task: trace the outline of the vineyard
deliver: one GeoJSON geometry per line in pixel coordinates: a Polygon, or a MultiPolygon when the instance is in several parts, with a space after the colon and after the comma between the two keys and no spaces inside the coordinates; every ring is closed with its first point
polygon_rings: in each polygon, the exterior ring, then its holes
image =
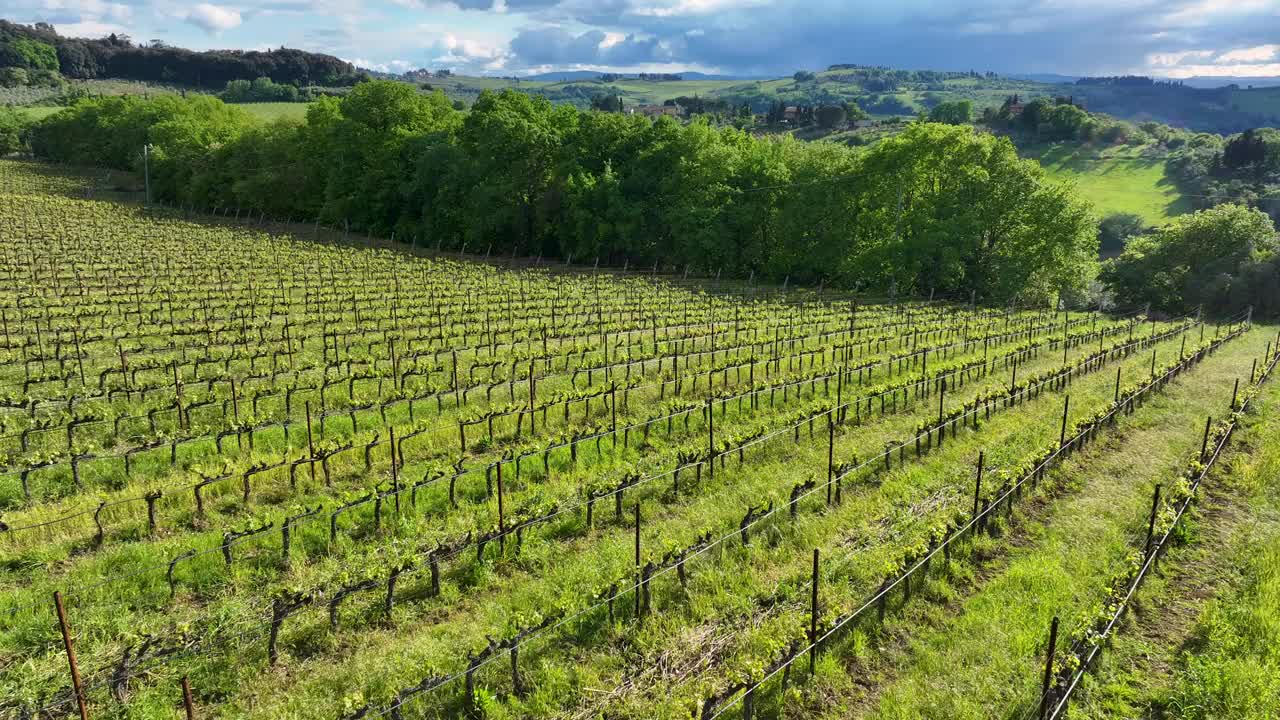
{"type": "Polygon", "coordinates": [[[1178,545],[1180,521],[1256,409],[1278,401],[1267,379],[1280,351],[1275,330],[1252,325],[1248,311],[1226,320],[970,305],[970,298],[879,299],[624,269],[591,269],[516,257],[475,259],[354,237],[340,230],[89,199],[92,176],[0,160],[0,717],[539,718],[1066,717],[1072,702],[1090,703],[1090,674],[1143,582],[1178,545]]]}

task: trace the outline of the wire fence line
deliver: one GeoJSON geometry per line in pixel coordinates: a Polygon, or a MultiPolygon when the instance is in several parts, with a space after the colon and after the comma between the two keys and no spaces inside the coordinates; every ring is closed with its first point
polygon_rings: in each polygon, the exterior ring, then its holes
{"type": "MultiPolygon", "coordinates": [[[[947,554],[951,544],[957,542],[982,524],[999,510],[1001,505],[1021,493],[1027,483],[1034,482],[1043,472],[1069,452],[1100,426],[1114,417],[1135,399],[1162,385],[1185,367],[1191,358],[1181,361],[1161,376],[1153,379],[1130,396],[1123,399],[1090,427],[1080,431],[1062,444],[1047,457],[966,522],[948,535],[937,547],[927,553],[894,579],[881,587],[852,612],[835,623],[829,630],[792,653],[759,680],[751,683],[719,705],[714,713],[701,720],[714,720],[739,704],[773,678],[787,670],[798,659],[813,651],[819,650],[824,643],[842,631],[871,608],[877,606],[896,589],[906,583],[940,553],[947,554]]],[[[1235,337],[1238,331],[1221,339],[1215,347],[1235,337]]]]}
{"type": "MultiPolygon", "coordinates": [[[[1096,663],[1147,577],[1156,570],[1160,556],[1166,552],[1185,514],[1193,504],[1200,486],[1216,468],[1217,463],[1224,455],[1239,424],[1239,417],[1247,411],[1253,398],[1247,396],[1245,401],[1225,427],[1224,431],[1189,488],[1187,495],[1178,506],[1171,524],[1160,537],[1152,539],[1144,561],[1127,584],[1127,591],[1118,601],[1117,605],[1081,660],[1079,668],[1072,672],[1064,687],[1051,686],[1047,695],[1054,701],[1047,713],[1042,715],[1046,720],[1058,720],[1066,715],[1071,700],[1084,678],[1096,663]]],[[[1252,387],[1259,387],[1267,381],[1280,360],[1280,347],[1266,360],[1264,370],[1252,387]]]]}

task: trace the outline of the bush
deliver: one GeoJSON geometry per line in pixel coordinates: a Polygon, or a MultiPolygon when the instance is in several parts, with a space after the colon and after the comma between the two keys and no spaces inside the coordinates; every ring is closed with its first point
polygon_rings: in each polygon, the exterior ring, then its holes
{"type": "Polygon", "coordinates": [[[1268,297],[1272,275],[1262,269],[1277,266],[1277,245],[1274,226],[1266,213],[1237,204],[1225,204],[1178,218],[1152,235],[1131,238],[1121,256],[1107,264],[1102,277],[1113,289],[1121,306],[1134,306],[1150,303],[1155,307],[1169,312],[1186,313],[1203,304],[1206,310],[1216,313],[1236,312],[1247,304],[1263,307],[1276,305],[1276,299],[1268,297]]]}
{"type": "Polygon", "coordinates": [[[232,103],[265,102],[294,102],[310,99],[310,93],[300,92],[298,88],[290,84],[273,82],[270,78],[261,77],[252,81],[244,80],[235,80],[227,82],[225,90],[218,96],[225,102],[232,103]]]}
{"type": "Polygon", "coordinates": [[[27,86],[30,82],[29,75],[26,69],[18,67],[5,67],[0,69],[0,87],[10,88],[27,86]]]}
{"type": "Polygon", "coordinates": [[[26,149],[25,136],[26,130],[29,124],[24,115],[14,108],[0,106],[0,156],[21,152],[26,149]]]}
{"type": "Polygon", "coordinates": [[[1099,251],[1105,255],[1121,253],[1130,238],[1142,234],[1144,229],[1144,221],[1140,216],[1130,213],[1118,213],[1107,216],[1100,222],[1098,231],[1099,243],[1099,251]]]}

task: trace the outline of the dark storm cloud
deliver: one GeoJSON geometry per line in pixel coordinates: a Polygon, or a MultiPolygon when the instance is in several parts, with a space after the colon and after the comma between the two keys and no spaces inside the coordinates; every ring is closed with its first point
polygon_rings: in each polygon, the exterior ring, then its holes
{"type": "Polygon", "coordinates": [[[654,39],[641,39],[631,36],[606,46],[605,42],[608,37],[604,31],[594,30],[575,35],[559,28],[523,30],[510,42],[511,51],[521,63],[529,66],[582,64],[587,65],[622,66],[666,62],[670,57],[663,45],[654,39]]]}

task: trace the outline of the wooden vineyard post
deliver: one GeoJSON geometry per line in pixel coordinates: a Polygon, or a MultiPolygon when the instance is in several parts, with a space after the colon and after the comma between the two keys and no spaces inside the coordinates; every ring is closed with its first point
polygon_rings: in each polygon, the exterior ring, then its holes
{"type": "Polygon", "coordinates": [[[176,360],[171,363],[174,378],[175,402],[179,429],[186,430],[186,425],[185,416],[183,410],[182,386],[181,386],[177,364],[176,360]]]}
{"type": "Polygon", "coordinates": [[[498,528],[500,548],[500,552],[505,554],[505,515],[502,464],[501,459],[496,463],[497,485],[498,523],[498,528]]]}
{"type": "Polygon", "coordinates": [[[707,400],[708,436],[708,449],[709,477],[714,480],[715,472],[715,452],[714,429],[714,405],[710,396],[707,400]]]}
{"type": "Polygon", "coordinates": [[[1070,399],[1070,394],[1064,397],[1064,407],[1061,425],[1060,440],[1059,446],[1062,447],[1065,443],[1065,439],[1067,428],[1070,399]]]}
{"type": "Polygon", "coordinates": [[[1120,392],[1121,376],[1122,366],[1118,366],[1117,368],[1113,402],[1118,403],[1120,399],[1120,392]]]}
{"type": "Polygon", "coordinates": [[[844,411],[842,398],[843,394],[843,380],[846,370],[845,366],[841,365],[837,371],[837,400],[834,412],[836,413],[836,421],[840,422],[843,416],[844,411]]]}
{"type": "Polygon", "coordinates": [[[1237,409],[1238,391],[1240,382],[1238,378],[1234,382],[1233,394],[1231,403],[1230,407],[1233,412],[1237,409]]]}
{"type": "Polygon", "coordinates": [[[1212,420],[1212,416],[1208,416],[1206,421],[1200,456],[1201,463],[1204,461],[1207,451],[1207,445],[1211,428],[1212,420]]]}
{"type": "Polygon", "coordinates": [[[946,432],[946,428],[943,423],[944,421],[944,402],[946,387],[946,381],[944,377],[940,383],[939,387],[938,406],[938,442],[939,450],[942,446],[946,432]]]}
{"type": "Polygon", "coordinates": [[[1150,372],[1151,376],[1151,380],[1154,381],[1156,377],[1156,367],[1157,351],[1153,348],[1151,363],[1151,368],[1150,372]]]}
{"type": "Polygon", "coordinates": [[[979,511],[979,507],[983,474],[985,453],[984,451],[980,451],[978,460],[974,495],[973,516],[975,519],[979,511]]]}
{"type": "Polygon", "coordinates": [[[76,697],[79,713],[81,720],[88,720],[87,704],[82,686],[73,644],[62,596],[60,591],[54,591],[54,599],[57,615],[71,674],[74,693],[76,697]]]}
{"type": "Polygon", "coordinates": [[[392,479],[392,489],[395,499],[395,511],[398,518],[401,511],[401,506],[400,489],[398,475],[399,469],[397,459],[397,447],[394,426],[388,426],[389,436],[390,456],[392,479]]]}
{"type": "Polygon", "coordinates": [[[1054,616],[1051,623],[1050,635],[1042,686],[1042,692],[1039,711],[1039,717],[1043,720],[1047,715],[1050,706],[1049,697],[1053,673],[1053,661],[1056,651],[1056,644],[1059,625],[1059,618],[1054,616]]]}
{"type": "Polygon", "coordinates": [[[1152,552],[1152,545],[1154,537],[1155,524],[1158,512],[1161,492],[1161,485],[1156,483],[1154,491],[1147,536],[1144,548],[1144,554],[1149,558],[1152,552]]]}
{"type": "Polygon", "coordinates": [[[635,615],[638,621],[640,617],[641,607],[641,584],[642,580],[641,555],[641,512],[640,503],[637,501],[634,507],[634,560],[636,575],[636,583],[634,595],[634,601],[635,615]]]}
{"type": "Polygon", "coordinates": [[[531,436],[536,436],[536,380],[534,370],[534,361],[530,359],[529,382],[529,397],[530,419],[530,432],[531,436]]]}
{"type": "Polygon", "coordinates": [[[195,720],[195,714],[193,698],[190,684],[189,677],[184,675],[181,680],[181,684],[183,692],[183,697],[186,720],[195,720]]]}
{"type": "Polygon", "coordinates": [[[307,436],[310,461],[308,463],[311,480],[314,485],[315,480],[315,449],[312,428],[312,420],[310,402],[306,400],[305,404],[307,436]]]}
{"type": "Polygon", "coordinates": [[[828,458],[827,502],[828,507],[832,504],[833,498],[833,486],[835,477],[834,454],[834,422],[828,422],[829,435],[828,458]]]}
{"type": "Polygon", "coordinates": [[[811,677],[816,674],[816,661],[818,637],[818,609],[819,587],[819,567],[820,557],[818,548],[814,548],[812,567],[811,612],[809,633],[810,637],[809,668],[811,677]]]}

